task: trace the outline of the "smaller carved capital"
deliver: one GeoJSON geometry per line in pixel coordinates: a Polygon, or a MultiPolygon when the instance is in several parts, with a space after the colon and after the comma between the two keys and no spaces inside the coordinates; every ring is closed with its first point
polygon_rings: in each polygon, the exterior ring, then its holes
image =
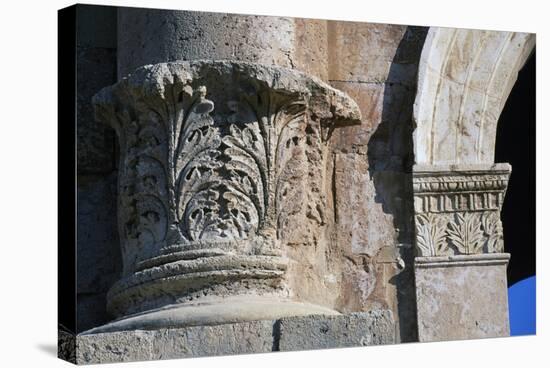
{"type": "Polygon", "coordinates": [[[511,169],[509,164],[487,165],[415,166],[413,173],[414,204],[415,210],[416,248],[418,256],[444,256],[462,254],[498,253],[503,251],[503,233],[500,214],[511,169]]]}

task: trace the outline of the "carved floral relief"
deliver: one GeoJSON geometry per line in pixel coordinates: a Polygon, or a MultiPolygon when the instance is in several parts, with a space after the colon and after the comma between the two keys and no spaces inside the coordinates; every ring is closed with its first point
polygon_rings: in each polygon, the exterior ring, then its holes
{"type": "Polygon", "coordinates": [[[358,106],[348,96],[316,79],[299,72],[256,64],[225,61],[197,61],[160,64],[142,67],[118,83],[101,91],[94,99],[97,118],[116,128],[120,147],[118,217],[125,277],[112,287],[108,296],[110,309],[116,314],[140,311],[163,303],[174,302],[203,288],[230,290],[241,280],[248,280],[246,290],[254,285],[258,293],[276,289],[286,268],[281,247],[283,243],[305,244],[314,242],[325,221],[325,196],[323,187],[327,152],[327,138],[332,130],[342,125],[360,123],[358,106]],[[183,282],[184,278],[208,278],[212,281],[183,282]]]}
{"type": "Polygon", "coordinates": [[[415,206],[416,249],[419,256],[442,256],[460,254],[496,253],[504,251],[503,244],[503,232],[500,217],[500,211],[504,197],[510,169],[506,166],[501,168],[490,168],[484,171],[478,170],[471,170],[437,171],[431,172],[421,171],[414,174],[413,182],[415,206]]]}

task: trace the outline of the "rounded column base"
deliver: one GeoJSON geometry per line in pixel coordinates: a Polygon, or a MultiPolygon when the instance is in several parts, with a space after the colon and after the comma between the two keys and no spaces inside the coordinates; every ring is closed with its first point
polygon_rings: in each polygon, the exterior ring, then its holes
{"type": "Polygon", "coordinates": [[[165,328],[173,328],[203,325],[212,325],[263,320],[275,320],[284,317],[314,315],[339,315],[340,313],[331,309],[313,304],[298,302],[276,298],[253,296],[235,296],[223,298],[213,298],[209,300],[202,299],[194,303],[188,303],[168,306],[142,313],[136,314],[116,320],[105,325],[84,332],[84,334],[98,333],[140,329],[147,330],[165,328]]]}

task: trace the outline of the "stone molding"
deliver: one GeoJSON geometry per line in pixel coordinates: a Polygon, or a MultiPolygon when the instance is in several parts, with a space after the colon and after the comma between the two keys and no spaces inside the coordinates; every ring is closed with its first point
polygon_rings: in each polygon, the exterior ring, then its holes
{"type": "Polygon", "coordinates": [[[444,256],[460,254],[499,253],[503,251],[503,233],[500,214],[511,169],[509,164],[497,164],[493,165],[473,165],[431,166],[415,165],[413,172],[413,183],[417,256],[444,256]]]}
{"type": "Polygon", "coordinates": [[[108,292],[108,310],[114,315],[120,317],[200,300],[205,297],[264,296],[286,299],[293,293],[282,282],[288,263],[281,246],[287,233],[297,226],[318,229],[324,227],[326,202],[322,186],[327,152],[327,141],[335,127],[360,123],[360,112],[355,102],[345,94],[306,74],[283,68],[243,62],[202,61],[164,63],[144,66],[116,84],[100,91],[94,98],[96,117],[116,129],[120,145],[118,219],[124,268],[123,277],[108,292]]]}
{"type": "Polygon", "coordinates": [[[430,268],[451,267],[474,266],[503,265],[507,265],[511,255],[507,253],[495,253],[491,254],[464,255],[446,256],[424,257],[415,257],[415,269],[430,268]]]}

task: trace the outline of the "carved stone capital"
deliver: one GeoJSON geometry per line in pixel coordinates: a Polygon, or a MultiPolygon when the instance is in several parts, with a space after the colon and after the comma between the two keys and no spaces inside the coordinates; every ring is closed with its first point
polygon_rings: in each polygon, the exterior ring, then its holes
{"type": "Polygon", "coordinates": [[[418,256],[445,256],[461,254],[497,253],[503,252],[503,233],[500,214],[511,169],[509,164],[487,165],[414,166],[413,182],[416,234],[416,248],[418,256]]]}
{"type": "Polygon", "coordinates": [[[238,295],[266,296],[280,298],[290,295],[282,280],[288,265],[281,245],[288,228],[310,224],[319,227],[324,225],[325,200],[322,188],[327,140],[336,127],[361,122],[357,104],[345,94],[308,75],[287,69],[233,61],[195,61],[156,64],[143,67],[113,86],[103,89],[94,98],[97,119],[109,124],[116,130],[120,145],[118,216],[124,271],[123,277],[108,293],[108,310],[116,316],[124,316],[174,304],[179,305],[214,297],[234,297],[238,295]]]}

